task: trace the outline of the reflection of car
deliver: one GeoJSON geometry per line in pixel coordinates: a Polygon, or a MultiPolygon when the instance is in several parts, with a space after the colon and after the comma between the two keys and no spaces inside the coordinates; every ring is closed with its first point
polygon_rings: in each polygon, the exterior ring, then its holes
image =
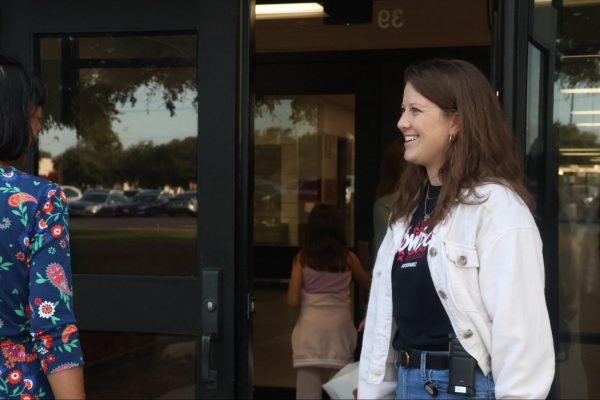
{"type": "Polygon", "coordinates": [[[140,190],[136,189],[130,189],[132,190],[127,190],[123,191],[123,193],[126,197],[131,198],[140,192],[140,190]]]}
{"type": "Polygon", "coordinates": [[[122,191],[105,189],[90,189],[85,192],[80,200],[74,201],[69,205],[69,212],[71,216],[113,216],[115,212],[115,208],[121,204],[127,203],[127,199],[124,195],[122,191]]]}
{"type": "Polygon", "coordinates": [[[81,190],[73,186],[63,185],[65,186],[61,186],[66,197],[68,202],[78,200],[82,198],[82,194],[81,190]]]}
{"type": "Polygon", "coordinates": [[[129,202],[115,207],[115,216],[143,216],[158,215],[165,212],[165,207],[168,202],[173,196],[173,195],[167,192],[163,192],[158,190],[141,190],[131,198],[129,202]]]}
{"type": "Polygon", "coordinates": [[[196,189],[191,191],[187,191],[180,194],[169,200],[169,201],[166,205],[166,212],[171,216],[178,214],[187,214],[196,215],[197,211],[197,193],[196,189]]]}

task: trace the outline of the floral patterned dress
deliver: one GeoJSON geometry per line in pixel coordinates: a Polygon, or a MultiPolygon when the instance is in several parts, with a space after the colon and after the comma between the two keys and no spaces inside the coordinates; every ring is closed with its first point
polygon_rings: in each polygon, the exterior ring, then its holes
{"type": "Polygon", "coordinates": [[[46,375],[82,365],[83,361],[73,310],[71,280],[68,220],[64,193],[58,186],[44,179],[26,174],[12,167],[0,167],[0,398],[20,399],[53,398],[46,375]]]}

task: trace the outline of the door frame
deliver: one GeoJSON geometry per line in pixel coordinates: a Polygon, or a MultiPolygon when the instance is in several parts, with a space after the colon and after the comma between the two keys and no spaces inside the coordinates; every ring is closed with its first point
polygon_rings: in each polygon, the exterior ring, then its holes
{"type": "MultiPolygon", "coordinates": [[[[559,326],[558,217],[558,135],[553,126],[554,60],[556,56],[556,42],[553,37],[547,37],[549,32],[556,33],[558,0],[553,0],[549,6],[552,10],[543,23],[553,25],[549,28],[543,29],[541,34],[534,27],[534,1],[504,0],[490,0],[490,17],[493,41],[492,50],[492,82],[498,92],[508,125],[514,135],[517,153],[522,165],[526,166],[527,114],[527,89],[529,68],[528,63],[528,53],[530,44],[536,47],[541,53],[547,64],[542,63],[540,86],[539,125],[543,141],[543,170],[531,176],[525,167],[525,175],[540,182],[542,189],[540,193],[536,218],[544,246],[543,251],[546,280],[546,300],[554,341],[555,352],[558,353],[560,336],[559,326]]],[[[556,375],[548,398],[555,398],[558,394],[558,378],[556,375]]]]}
{"type": "MultiPolygon", "coordinates": [[[[198,34],[197,72],[198,94],[198,190],[197,243],[197,275],[193,277],[118,276],[114,275],[74,275],[75,301],[80,329],[86,330],[194,335],[197,343],[196,398],[218,398],[249,397],[248,365],[249,301],[247,294],[250,214],[248,191],[249,144],[251,95],[250,74],[254,0],[204,1],[172,0],[167,4],[160,0],[90,0],[83,2],[68,0],[50,4],[41,0],[26,1],[7,0],[0,3],[0,48],[3,53],[19,60],[29,69],[34,70],[36,58],[35,36],[49,34],[75,34],[192,31],[198,34]],[[200,377],[207,367],[202,362],[202,335],[210,324],[215,324],[218,335],[212,335],[209,368],[218,372],[217,385],[204,385],[200,377]],[[220,283],[216,319],[206,311],[207,299],[202,292],[204,280],[216,270],[220,283]],[[136,293],[136,302],[131,301],[130,293],[136,293]],[[163,311],[158,319],[156,310],[163,311]]],[[[34,159],[30,158],[25,169],[33,173],[34,159]]]]}

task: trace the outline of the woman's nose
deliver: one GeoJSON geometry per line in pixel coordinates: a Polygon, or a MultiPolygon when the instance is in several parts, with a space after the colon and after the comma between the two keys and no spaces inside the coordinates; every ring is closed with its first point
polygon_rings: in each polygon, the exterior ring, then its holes
{"type": "Polygon", "coordinates": [[[403,113],[400,117],[397,123],[397,126],[400,131],[402,131],[410,126],[410,124],[407,117],[405,113],[403,113]]]}

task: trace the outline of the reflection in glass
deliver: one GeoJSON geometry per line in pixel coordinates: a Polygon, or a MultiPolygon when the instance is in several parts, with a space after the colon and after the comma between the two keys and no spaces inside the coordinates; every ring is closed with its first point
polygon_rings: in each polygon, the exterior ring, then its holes
{"type": "Polygon", "coordinates": [[[597,380],[600,375],[600,346],[586,344],[561,342],[559,348],[559,357],[557,365],[557,378],[559,386],[561,399],[596,399],[600,398],[600,386],[597,385],[597,380]]]}
{"type": "Polygon", "coordinates": [[[255,157],[254,218],[254,243],[261,245],[299,246],[308,214],[314,205],[320,202],[337,205],[345,216],[348,245],[353,246],[354,216],[354,95],[315,95],[311,96],[267,96],[257,99],[255,113],[255,157]]]}
{"type": "Polygon", "coordinates": [[[561,339],[559,358],[563,363],[559,367],[561,381],[560,396],[564,398],[596,398],[600,396],[597,381],[600,365],[600,311],[600,196],[600,61],[600,40],[598,40],[596,19],[590,17],[600,12],[600,5],[596,3],[584,7],[565,2],[560,18],[559,58],[555,83],[555,95],[554,118],[559,137],[559,168],[558,173],[559,207],[559,288],[561,339]],[[577,343],[582,337],[590,344],[581,345],[577,343]]]}
{"type": "Polygon", "coordinates": [[[150,334],[97,332],[83,331],[81,335],[81,342],[85,349],[85,379],[87,397],[91,399],[193,399],[195,394],[196,367],[196,342],[194,336],[173,336],[150,334]]]}
{"type": "Polygon", "coordinates": [[[266,281],[255,280],[255,304],[257,312],[254,316],[254,328],[252,345],[254,366],[253,385],[257,387],[269,387],[296,388],[296,372],[293,367],[291,337],[292,332],[297,320],[300,309],[288,306],[286,302],[287,281],[266,281]],[[277,318],[273,318],[276,314],[277,318]]]}
{"type": "Polygon", "coordinates": [[[532,193],[538,206],[536,210],[538,216],[544,214],[541,206],[543,202],[544,160],[544,138],[541,134],[543,114],[540,112],[541,100],[545,97],[541,91],[542,85],[542,55],[540,50],[529,42],[528,49],[528,66],[527,89],[527,115],[526,136],[527,182],[530,193],[532,193]]]}
{"type": "Polygon", "coordinates": [[[172,275],[194,275],[196,270],[196,155],[197,141],[196,36],[185,34],[171,35],[123,35],[43,37],[39,39],[40,74],[48,89],[48,103],[44,111],[46,117],[39,145],[39,174],[57,182],[69,189],[73,269],[77,273],[172,275]]]}

